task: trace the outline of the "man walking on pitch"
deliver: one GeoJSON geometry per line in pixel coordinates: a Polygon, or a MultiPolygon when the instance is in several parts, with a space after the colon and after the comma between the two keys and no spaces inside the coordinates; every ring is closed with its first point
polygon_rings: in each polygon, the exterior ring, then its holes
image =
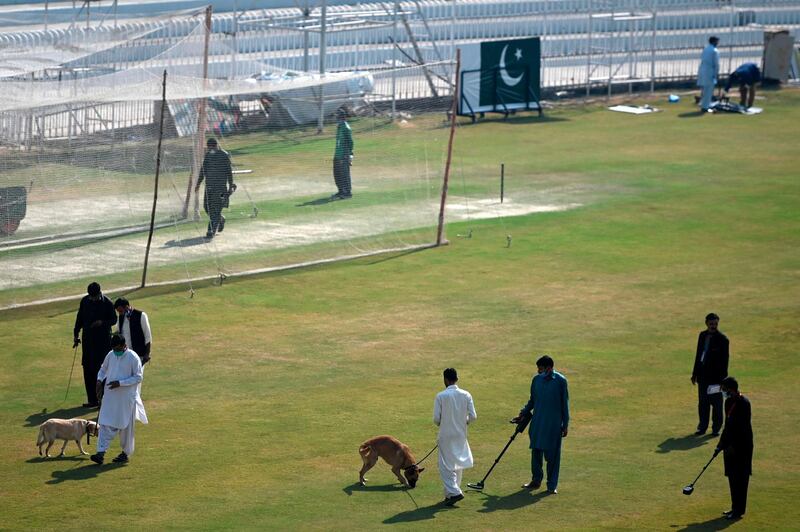
{"type": "Polygon", "coordinates": [[[749,477],[752,473],[753,435],[751,420],[751,406],[749,400],[739,392],[738,383],[734,377],[727,377],[721,382],[721,387],[726,398],[725,403],[726,419],[724,429],[717,446],[717,451],[723,452],[725,474],[728,478],[732,504],[731,509],[723,513],[727,519],[732,520],[740,519],[745,513],[746,507],[749,477]]]}
{"type": "Polygon", "coordinates": [[[97,453],[90,457],[94,463],[103,464],[105,454],[115,436],[119,432],[122,451],[112,462],[118,463],[127,463],[135,448],[134,431],[134,424],[137,420],[147,425],[148,421],[144,406],[138,398],[137,385],[142,382],[142,366],[139,357],[127,347],[122,336],[116,334],[111,339],[112,351],[108,353],[97,375],[97,392],[102,401],[98,422],[99,426],[97,453]]]}
{"type": "Polygon", "coordinates": [[[439,427],[438,442],[439,450],[438,457],[439,471],[443,482],[445,495],[444,504],[451,506],[464,497],[460,487],[463,469],[473,467],[473,459],[467,438],[467,425],[477,419],[476,413],[472,397],[466,390],[459,389],[456,384],[458,380],[457,371],[453,368],[446,368],[443,373],[445,390],[437,394],[434,404],[433,421],[439,427]]]}
{"type": "Polygon", "coordinates": [[[701,60],[698,72],[697,86],[701,88],[701,95],[700,106],[702,111],[706,112],[710,108],[714,89],[717,83],[719,71],[719,53],[717,49],[717,45],[719,41],[718,37],[713,36],[709,38],[709,43],[704,49],[701,55],[701,60]]]}
{"type": "Polygon", "coordinates": [[[531,414],[532,418],[529,426],[530,446],[532,453],[532,480],[521,487],[531,490],[540,488],[543,478],[543,457],[547,462],[547,490],[556,495],[559,476],[561,448],[561,439],[567,436],[569,420],[569,402],[567,381],[565,377],[554,370],[554,361],[550,356],[544,355],[536,361],[537,373],[532,380],[529,401],[512,421],[518,423],[531,414]]]}
{"type": "Polygon", "coordinates": [[[98,371],[110,347],[109,340],[111,332],[111,328],[116,320],[113,304],[110,299],[102,294],[101,287],[98,283],[93,282],[87,286],[87,295],[82,298],[76,318],[74,328],[74,337],[73,348],[76,348],[78,344],[82,344],[82,362],[87,402],[82,405],[86,407],[98,407],[98,401],[95,384],[98,371]],[[82,340],[78,337],[82,334],[82,340]]]}
{"type": "Polygon", "coordinates": [[[228,205],[228,198],[236,190],[236,186],[233,182],[231,161],[229,153],[219,148],[216,139],[212,137],[207,140],[207,150],[199,174],[195,190],[196,195],[205,178],[206,183],[204,201],[204,209],[209,216],[209,221],[206,238],[210,239],[214,237],[217,232],[222,232],[225,224],[225,218],[222,214],[222,209],[228,205]]]}
{"type": "Polygon", "coordinates": [[[346,120],[347,113],[344,108],[339,108],[336,113],[338,123],[336,137],[336,143],[333,164],[333,170],[335,183],[338,189],[337,193],[331,196],[332,199],[347,199],[352,197],[350,169],[353,157],[353,145],[352,131],[346,120]]]}
{"type": "Polygon", "coordinates": [[[718,330],[719,316],[714,313],[709,313],[705,319],[707,329],[699,334],[691,380],[692,384],[698,386],[698,409],[699,421],[695,435],[702,435],[706,432],[709,422],[709,409],[712,409],[712,436],[718,436],[723,423],[722,398],[720,386],[728,371],[729,353],[729,342],[727,337],[718,330]]]}

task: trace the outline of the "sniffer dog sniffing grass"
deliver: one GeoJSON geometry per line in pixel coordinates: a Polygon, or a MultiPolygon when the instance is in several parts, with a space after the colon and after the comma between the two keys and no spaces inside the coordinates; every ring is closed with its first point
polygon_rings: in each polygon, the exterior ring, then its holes
{"type": "Polygon", "coordinates": [[[82,455],[90,454],[84,450],[81,443],[82,436],[87,435],[87,445],[89,442],[89,435],[98,436],[98,426],[96,422],[83,419],[50,419],[40,425],[37,441],[37,445],[39,449],[39,455],[42,456],[42,447],[44,443],[48,443],[44,456],[50,457],[49,452],[55,441],[59,439],[64,441],[59,457],[63,455],[68,442],[71,440],[76,442],[82,455]]]}
{"type": "Polygon", "coordinates": [[[415,458],[408,447],[392,436],[382,435],[370,439],[361,444],[359,451],[363,464],[359,474],[359,479],[362,486],[366,485],[365,473],[373,467],[381,458],[390,465],[392,471],[403,485],[409,488],[414,488],[418,480],[420,474],[424,469],[417,466],[415,458]],[[403,475],[399,474],[402,470],[403,475]]]}

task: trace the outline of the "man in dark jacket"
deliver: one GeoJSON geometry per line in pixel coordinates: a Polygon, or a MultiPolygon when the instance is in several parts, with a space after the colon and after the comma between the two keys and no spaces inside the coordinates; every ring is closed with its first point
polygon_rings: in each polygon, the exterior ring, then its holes
{"type": "Polygon", "coordinates": [[[691,378],[692,385],[697,384],[698,388],[698,407],[699,421],[695,435],[701,435],[706,432],[709,422],[709,409],[712,409],[712,436],[718,436],[723,423],[722,400],[720,385],[723,379],[727,376],[729,357],[729,342],[727,337],[718,330],[719,316],[711,312],[705,319],[707,329],[699,334],[694,365],[691,378]]]}
{"type": "Polygon", "coordinates": [[[93,282],[86,287],[88,295],[83,297],[80,303],[74,326],[74,339],[73,348],[76,348],[78,344],[82,344],[82,362],[87,400],[83,407],[98,407],[98,399],[96,393],[96,384],[98,371],[110,349],[110,342],[111,328],[116,321],[116,315],[111,300],[102,294],[100,284],[93,282]],[[82,330],[82,340],[78,337],[82,330]]]}
{"type": "Polygon", "coordinates": [[[344,108],[339,108],[336,113],[338,125],[337,126],[335,150],[333,164],[334,179],[338,190],[331,198],[334,199],[348,199],[352,197],[350,168],[352,164],[354,144],[352,134],[352,129],[346,120],[347,112],[344,108]]]}
{"type": "Polygon", "coordinates": [[[749,400],[739,392],[738,383],[734,377],[728,377],[722,381],[721,388],[726,397],[725,404],[726,419],[725,426],[716,449],[723,452],[725,474],[728,478],[732,505],[730,510],[723,513],[727,519],[739,519],[745,514],[749,479],[752,473],[753,437],[751,422],[751,406],[749,400]]]}
{"type": "Polygon", "coordinates": [[[232,176],[232,168],[230,156],[227,152],[219,148],[215,138],[209,138],[207,142],[207,150],[199,174],[195,192],[197,194],[202,183],[206,180],[204,203],[204,209],[210,217],[206,238],[211,239],[218,232],[223,232],[225,220],[221,210],[229,205],[229,197],[236,189],[232,176]]]}
{"type": "Polygon", "coordinates": [[[133,308],[126,298],[118,298],[114,303],[115,310],[119,316],[118,325],[118,332],[126,341],[127,347],[136,353],[139,357],[143,366],[149,362],[151,349],[152,335],[147,314],[140,310],[133,308]]]}

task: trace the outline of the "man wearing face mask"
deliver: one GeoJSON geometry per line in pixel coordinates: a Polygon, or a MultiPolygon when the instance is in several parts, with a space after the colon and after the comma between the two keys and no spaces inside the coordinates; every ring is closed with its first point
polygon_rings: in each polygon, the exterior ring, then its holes
{"type": "Polygon", "coordinates": [[[751,423],[751,406],[749,400],[739,392],[738,383],[734,377],[726,377],[721,384],[722,392],[725,398],[725,410],[726,414],[725,425],[716,450],[723,452],[725,474],[728,478],[731,497],[731,509],[723,513],[726,519],[733,520],[739,519],[745,514],[749,477],[752,473],[753,435],[751,423]]]}
{"type": "Polygon", "coordinates": [[[119,433],[122,451],[112,462],[119,463],[127,463],[134,450],[134,424],[137,420],[147,425],[148,420],[142,403],[138,396],[137,385],[142,382],[142,366],[139,357],[132,351],[128,349],[122,336],[116,334],[111,338],[112,351],[108,353],[97,375],[96,387],[98,396],[103,399],[98,420],[99,430],[96,454],[90,457],[94,463],[103,464],[105,454],[115,436],[119,433]]]}
{"type": "Polygon", "coordinates": [[[98,283],[93,282],[87,286],[87,296],[82,297],[74,326],[74,339],[73,348],[76,348],[78,344],[82,344],[82,362],[87,400],[83,407],[98,407],[98,399],[95,389],[95,383],[98,371],[110,347],[109,340],[111,332],[111,328],[116,320],[113,304],[110,299],[102,294],[101,287],[98,283]],[[82,340],[78,337],[82,330],[82,340]]]}
{"type": "Polygon", "coordinates": [[[567,436],[569,420],[569,403],[567,379],[558,372],[554,371],[554,361],[550,356],[544,355],[536,361],[537,373],[532,380],[529,400],[512,422],[520,423],[528,416],[532,416],[529,428],[530,446],[532,453],[532,480],[523,485],[523,489],[534,490],[540,488],[544,477],[543,468],[543,459],[547,460],[547,489],[552,494],[556,494],[559,476],[561,449],[561,440],[567,436]]]}
{"type": "Polygon", "coordinates": [[[709,410],[712,410],[712,436],[718,436],[723,424],[722,398],[720,387],[722,380],[727,376],[729,359],[729,339],[718,330],[719,322],[719,315],[710,312],[705,319],[707,329],[699,334],[696,350],[696,355],[691,378],[692,385],[698,385],[698,409],[699,421],[695,435],[702,435],[706,432],[709,422],[709,410]]]}

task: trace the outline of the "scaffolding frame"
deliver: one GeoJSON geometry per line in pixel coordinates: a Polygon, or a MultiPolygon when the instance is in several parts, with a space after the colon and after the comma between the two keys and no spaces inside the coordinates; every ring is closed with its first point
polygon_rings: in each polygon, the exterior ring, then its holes
{"type": "Polygon", "coordinates": [[[650,83],[650,91],[654,91],[657,25],[657,0],[590,0],[589,5],[586,80],[586,93],[588,97],[593,86],[607,86],[607,96],[611,97],[613,85],[627,84],[629,93],[632,94],[634,84],[643,83],[650,83]],[[639,65],[643,63],[642,58],[649,56],[649,75],[639,75],[639,65]]]}

